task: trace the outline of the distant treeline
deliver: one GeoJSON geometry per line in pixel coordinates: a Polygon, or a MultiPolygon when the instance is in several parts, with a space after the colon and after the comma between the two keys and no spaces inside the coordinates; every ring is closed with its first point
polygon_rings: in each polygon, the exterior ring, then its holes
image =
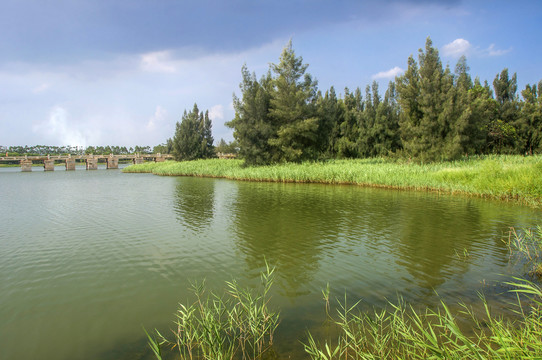
{"type": "Polygon", "coordinates": [[[154,147],[146,146],[125,147],[117,146],[90,146],[86,147],[70,146],[51,146],[45,145],[23,146],[0,146],[0,156],[8,153],[9,156],[18,156],[27,155],[31,156],[36,155],[40,156],[47,155],[61,155],[65,154],[80,155],[86,155],[90,154],[101,155],[107,155],[111,154],[118,155],[123,155],[137,153],[143,154],[160,153],[167,153],[166,146],[162,144],[154,147]]]}
{"type": "Polygon", "coordinates": [[[242,70],[241,97],[234,97],[235,118],[226,124],[233,129],[240,155],[248,165],[333,158],[359,158],[394,155],[425,161],[451,160],[465,155],[484,154],[533,154],[542,152],[542,81],[535,85],[527,85],[519,97],[517,93],[517,75],[510,76],[507,69],[496,75],[491,88],[487,81],[481,82],[477,76],[473,81],[465,57],[460,58],[453,73],[449,66],[443,67],[438,52],[428,37],[424,50],[419,49],[418,62],[410,55],[406,72],[389,83],[383,98],[380,94],[377,81],[366,87],[364,96],[359,87],[353,92],[346,88],[342,97],[338,97],[333,87],[323,93],[317,89],[317,82],[306,72],[308,65],[304,64],[301,57],[296,57],[290,41],[282,53],[278,64],[271,64],[267,73],[259,79],[244,66],[242,70]]]}

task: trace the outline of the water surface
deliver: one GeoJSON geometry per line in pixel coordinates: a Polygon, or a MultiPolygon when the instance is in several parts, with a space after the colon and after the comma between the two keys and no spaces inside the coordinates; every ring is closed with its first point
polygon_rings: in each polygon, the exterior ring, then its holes
{"type": "Polygon", "coordinates": [[[297,339],[303,340],[307,329],[317,331],[325,317],[321,289],[330,284],[333,296],[363,299],[363,307],[381,306],[399,294],[418,305],[435,306],[439,300],[436,292],[448,302],[477,302],[477,291],[484,291],[491,301],[499,302],[506,297],[498,283],[506,276],[523,274],[521,269],[510,264],[502,238],[510,226],[523,227],[541,223],[541,211],[513,204],[458,196],[445,196],[434,193],[384,190],[349,186],[261,183],[186,177],[160,177],[147,174],[123,174],[118,170],[77,171],[67,172],[58,166],[56,171],[23,173],[16,168],[0,168],[0,359],[151,359],[141,327],[169,329],[178,303],[187,301],[190,281],[205,279],[210,287],[220,292],[224,281],[236,278],[244,285],[255,285],[266,260],[278,269],[271,306],[281,309],[281,324],[276,335],[277,350],[282,358],[300,358],[302,348],[297,339]]]}

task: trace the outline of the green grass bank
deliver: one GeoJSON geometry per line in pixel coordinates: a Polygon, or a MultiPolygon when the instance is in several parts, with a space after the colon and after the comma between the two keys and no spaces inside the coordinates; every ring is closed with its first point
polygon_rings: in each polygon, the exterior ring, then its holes
{"type": "Polygon", "coordinates": [[[251,181],[292,182],[338,184],[353,184],[357,185],[401,189],[438,191],[518,201],[533,206],[542,206],[542,156],[500,156],[473,157],[451,162],[422,164],[401,160],[380,158],[364,159],[331,160],[322,162],[288,163],[257,167],[243,167],[243,160],[228,160],[214,159],[178,162],[146,163],[127,167],[123,171],[129,173],[150,173],[166,176],[189,176],[212,177],[251,181]]]}

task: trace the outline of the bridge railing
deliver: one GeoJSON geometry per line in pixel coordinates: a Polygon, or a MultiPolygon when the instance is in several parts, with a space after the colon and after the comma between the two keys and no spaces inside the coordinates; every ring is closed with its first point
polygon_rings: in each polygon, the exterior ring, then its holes
{"type": "Polygon", "coordinates": [[[169,154],[163,154],[159,153],[155,154],[141,154],[136,154],[115,155],[113,154],[105,155],[96,155],[92,154],[86,155],[70,155],[72,154],[62,155],[10,156],[0,157],[0,162],[13,162],[18,161],[23,172],[31,172],[34,161],[43,162],[44,170],[47,171],[53,171],[55,166],[55,161],[64,161],[66,166],[66,170],[75,170],[75,164],[76,160],[81,160],[85,161],[87,170],[94,170],[98,168],[98,160],[106,160],[106,169],[118,169],[119,160],[132,160],[134,164],[141,163],[147,160],[158,162],[161,162],[174,157],[169,154]]]}

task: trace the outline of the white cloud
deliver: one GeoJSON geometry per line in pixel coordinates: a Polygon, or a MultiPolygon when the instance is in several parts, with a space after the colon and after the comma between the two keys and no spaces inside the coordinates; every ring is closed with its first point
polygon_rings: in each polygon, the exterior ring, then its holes
{"type": "Polygon", "coordinates": [[[467,40],[459,38],[450,43],[443,46],[442,51],[444,56],[449,56],[457,58],[468,53],[472,48],[471,43],[467,40]]]}
{"type": "Polygon", "coordinates": [[[446,45],[442,46],[442,52],[444,56],[448,56],[452,57],[457,58],[463,55],[471,54],[479,57],[492,56],[501,56],[511,51],[511,48],[505,50],[497,49],[495,44],[491,44],[488,48],[484,49],[480,49],[478,46],[474,46],[467,40],[459,38],[446,45]]]}
{"type": "Polygon", "coordinates": [[[168,73],[173,73],[177,72],[177,68],[175,64],[171,59],[171,55],[169,51],[160,51],[158,52],[154,52],[143,54],[141,56],[141,69],[145,71],[151,72],[168,73]]]}
{"type": "Polygon", "coordinates": [[[379,72],[376,74],[372,75],[372,79],[390,79],[395,77],[404,71],[404,70],[399,67],[396,66],[390,70],[379,72]]]}
{"type": "Polygon", "coordinates": [[[74,124],[70,124],[68,120],[68,112],[63,107],[57,106],[50,111],[49,119],[37,125],[33,126],[33,132],[37,133],[50,139],[56,144],[61,144],[86,147],[88,142],[82,131],[74,127],[74,124]]]}
{"type": "Polygon", "coordinates": [[[154,115],[150,118],[146,126],[148,130],[152,131],[159,125],[164,121],[167,115],[167,110],[162,107],[159,104],[156,108],[154,115]]]}
{"type": "Polygon", "coordinates": [[[495,44],[491,44],[487,49],[483,50],[483,53],[488,56],[501,56],[511,51],[512,50],[511,48],[504,50],[497,49],[495,48],[495,44]]]}
{"type": "Polygon", "coordinates": [[[224,118],[224,108],[223,106],[219,104],[220,105],[215,105],[209,109],[209,117],[212,121],[223,120],[224,118]]]}
{"type": "Polygon", "coordinates": [[[180,119],[185,108],[190,110],[196,101],[200,109],[209,109],[213,124],[213,137],[232,140],[232,131],[224,125],[224,121],[233,119],[233,110],[229,105],[232,100],[232,90],[238,89],[243,62],[248,64],[249,70],[266,69],[269,59],[277,58],[286,40],[271,43],[241,52],[204,54],[198,57],[186,58],[186,51],[164,51],[153,53],[120,56],[106,60],[37,68],[32,64],[14,64],[0,69],[0,82],[6,85],[0,89],[0,99],[5,100],[0,109],[0,123],[3,127],[0,133],[0,144],[10,145],[33,144],[94,146],[101,145],[155,145],[163,142],[174,134],[175,121],[180,119]],[[8,119],[17,119],[18,125],[5,131],[6,124],[12,126],[8,119]],[[42,91],[37,97],[31,90],[42,91]]]}

